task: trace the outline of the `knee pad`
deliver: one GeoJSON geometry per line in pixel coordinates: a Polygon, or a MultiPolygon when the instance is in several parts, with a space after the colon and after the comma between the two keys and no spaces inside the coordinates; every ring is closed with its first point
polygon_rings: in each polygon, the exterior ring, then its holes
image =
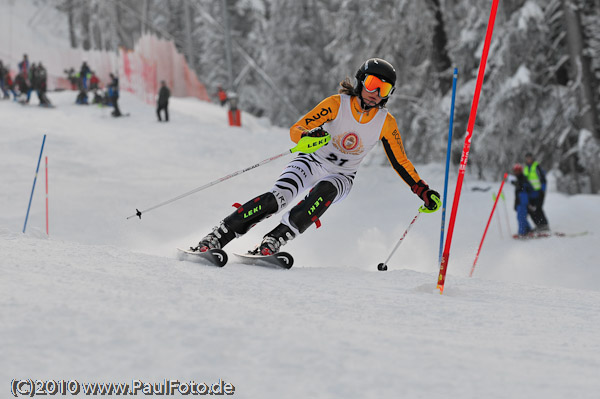
{"type": "Polygon", "coordinates": [[[303,233],[310,225],[318,220],[331,204],[337,195],[337,189],[330,181],[320,181],[303,200],[291,210],[289,214],[289,221],[292,225],[299,233],[303,233]]]}
{"type": "Polygon", "coordinates": [[[278,211],[278,206],[276,198],[271,192],[267,192],[251,200],[240,206],[238,206],[236,211],[224,219],[225,224],[238,235],[244,234],[252,227],[264,219],[272,215],[278,211]]]}

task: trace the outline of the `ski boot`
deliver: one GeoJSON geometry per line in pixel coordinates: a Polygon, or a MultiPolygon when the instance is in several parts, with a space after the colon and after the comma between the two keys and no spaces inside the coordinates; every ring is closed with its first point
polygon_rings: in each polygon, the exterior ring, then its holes
{"type": "Polygon", "coordinates": [[[203,237],[196,248],[192,248],[194,251],[205,252],[211,249],[221,249],[228,243],[236,237],[236,233],[232,230],[222,221],[218,226],[214,227],[212,232],[203,237]]]}
{"type": "Polygon", "coordinates": [[[264,256],[273,255],[279,252],[280,248],[295,237],[295,235],[288,225],[281,223],[278,226],[266,235],[264,237],[259,248],[259,253],[264,256]]]}

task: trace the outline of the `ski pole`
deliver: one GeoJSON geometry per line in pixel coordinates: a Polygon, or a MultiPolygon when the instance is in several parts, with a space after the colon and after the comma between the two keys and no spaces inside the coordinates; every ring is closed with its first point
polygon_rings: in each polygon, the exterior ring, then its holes
{"type": "Polygon", "coordinates": [[[33,184],[28,207],[25,220],[23,229],[23,233],[25,233],[29,214],[31,206],[33,196],[36,183],[40,165],[45,142],[46,138],[46,134],[44,134],[42,144],[38,161],[36,169],[36,171],[33,184]]]}
{"type": "Polygon", "coordinates": [[[505,212],[506,223],[508,231],[509,239],[512,230],[511,227],[509,220],[508,213],[508,209],[506,204],[506,200],[503,192],[501,195],[501,198],[504,206],[505,212]]]}
{"type": "Polygon", "coordinates": [[[397,243],[388,257],[384,263],[382,263],[378,264],[378,270],[381,271],[385,271],[388,269],[387,264],[395,252],[401,244],[412,226],[416,221],[425,208],[421,205],[417,214],[413,219],[407,228],[402,236],[397,243]]]}
{"type": "Polygon", "coordinates": [[[477,261],[479,257],[480,253],[484,240],[495,210],[501,193],[508,174],[505,173],[497,196],[496,196],[492,210],[485,228],[479,247],[473,264],[472,268],[468,277],[472,277],[477,261]]]}
{"type": "Polygon", "coordinates": [[[452,144],[453,126],[456,91],[456,86],[458,74],[458,69],[455,67],[453,75],[452,95],[449,127],[448,136],[447,151],[445,175],[441,221],[441,226],[440,243],[438,264],[441,264],[442,257],[445,228],[446,203],[447,197],[448,180],[449,172],[451,149],[452,144]]]}
{"type": "Polygon", "coordinates": [[[48,237],[49,235],[49,209],[48,188],[48,158],[46,155],[45,160],[45,174],[46,202],[46,230],[48,237]]]}
{"type": "Polygon", "coordinates": [[[311,153],[328,143],[332,136],[328,135],[323,137],[304,137],[298,142],[296,146],[286,151],[272,157],[266,159],[258,163],[230,174],[173,198],[153,206],[141,211],[136,208],[136,213],[127,217],[127,220],[137,216],[141,219],[142,214],[174,202],[178,200],[205,189],[227,180],[273,161],[291,153],[297,152],[306,153],[311,153]]]}

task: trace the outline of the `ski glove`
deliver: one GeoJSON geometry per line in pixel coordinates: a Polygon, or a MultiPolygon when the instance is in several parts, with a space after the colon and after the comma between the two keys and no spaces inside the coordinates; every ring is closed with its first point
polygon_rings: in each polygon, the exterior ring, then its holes
{"type": "Polygon", "coordinates": [[[302,133],[301,137],[324,137],[328,135],[329,133],[320,126],[310,130],[306,130],[306,131],[302,133]]]}
{"type": "Polygon", "coordinates": [[[436,211],[439,207],[441,203],[440,200],[440,195],[437,191],[430,189],[428,185],[422,180],[419,181],[411,186],[412,191],[424,201],[424,206],[430,211],[436,211]]]}

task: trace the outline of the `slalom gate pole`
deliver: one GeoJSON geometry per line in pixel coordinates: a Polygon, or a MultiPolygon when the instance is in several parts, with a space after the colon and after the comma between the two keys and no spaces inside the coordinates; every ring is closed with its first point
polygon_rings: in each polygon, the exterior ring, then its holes
{"type": "Polygon", "coordinates": [[[40,165],[44,147],[46,138],[46,134],[44,134],[42,144],[38,161],[32,189],[30,197],[28,206],[25,220],[23,229],[23,233],[25,233],[27,224],[33,196],[36,183],[40,165]]]}
{"type": "Polygon", "coordinates": [[[449,171],[451,150],[453,129],[454,112],[455,104],[456,86],[458,74],[458,70],[456,67],[453,74],[452,93],[449,128],[448,137],[447,152],[445,174],[445,179],[444,186],[442,210],[441,221],[441,226],[440,243],[438,264],[441,264],[445,226],[446,203],[449,171]]]}
{"type": "Polygon", "coordinates": [[[498,0],[493,0],[492,8],[490,13],[484,45],[479,68],[474,95],[469,118],[465,140],[463,148],[453,203],[444,250],[442,256],[438,278],[437,287],[442,295],[443,293],[445,282],[454,227],[463,182],[470,148],[473,131],[481,89],[485,73],[485,68],[491,41],[498,4],[498,0]]]}
{"type": "Polygon", "coordinates": [[[227,180],[261,166],[294,152],[311,153],[315,151],[319,148],[327,144],[330,140],[332,136],[328,135],[324,137],[304,137],[298,142],[296,146],[284,152],[266,159],[258,163],[243,169],[237,171],[211,182],[168,200],[156,205],[150,207],[142,211],[136,209],[136,213],[127,217],[126,219],[130,219],[137,216],[141,219],[142,214],[174,202],[178,200],[227,180]]]}
{"type": "Polygon", "coordinates": [[[505,173],[501,184],[499,190],[498,194],[495,199],[494,204],[487,223],[476,255],[472,268],[468,277],[472,277],[474,270],[476,266],[484,240],[495,210],[499,199],[502,192],[503,187],[508,175],[509,174],[505,173]]]}
{"type": "Polygon", "coordinates": [[[397,243],[384,263],[380,263],[378,266],[378,270],[381,271],[385,271],[388,269],[387,264],[393,255],[401,244],[411,228],[418,218],[423,211],[424,207],[423,206],[419,208],[419,210],[417,214],[413,219],[397,243]]]}
{"type": "MultiPolygon", "coordinates": [[[[501,238],[504,238],[503,231],[501,224],[501,218],[498,216],[497,218],[499,231],[501,238]]],[[[497,201],[497,197],[496,194],[492,194],[492,198],[495,203],[497,201]]],[[[510,232],[509,233],[510,235],[510,232]]]]}
{"type": "Polygon", "coordinates": [[[502,193],[501,196],[503,203],[505,211],[506,225],[507,225],[508,233],[509,238],[510,238],[512,229],[509,221],[508,210],[504,193],[502,193]]]}
{"type": "Polygon", "coordinates": [[[45,160],[45,176],[46,186],[45,184],[46,192],[46,230],[48,236],[49,234],[49,221],[48,192],[48,158],[46,155],[45,160]]]}

